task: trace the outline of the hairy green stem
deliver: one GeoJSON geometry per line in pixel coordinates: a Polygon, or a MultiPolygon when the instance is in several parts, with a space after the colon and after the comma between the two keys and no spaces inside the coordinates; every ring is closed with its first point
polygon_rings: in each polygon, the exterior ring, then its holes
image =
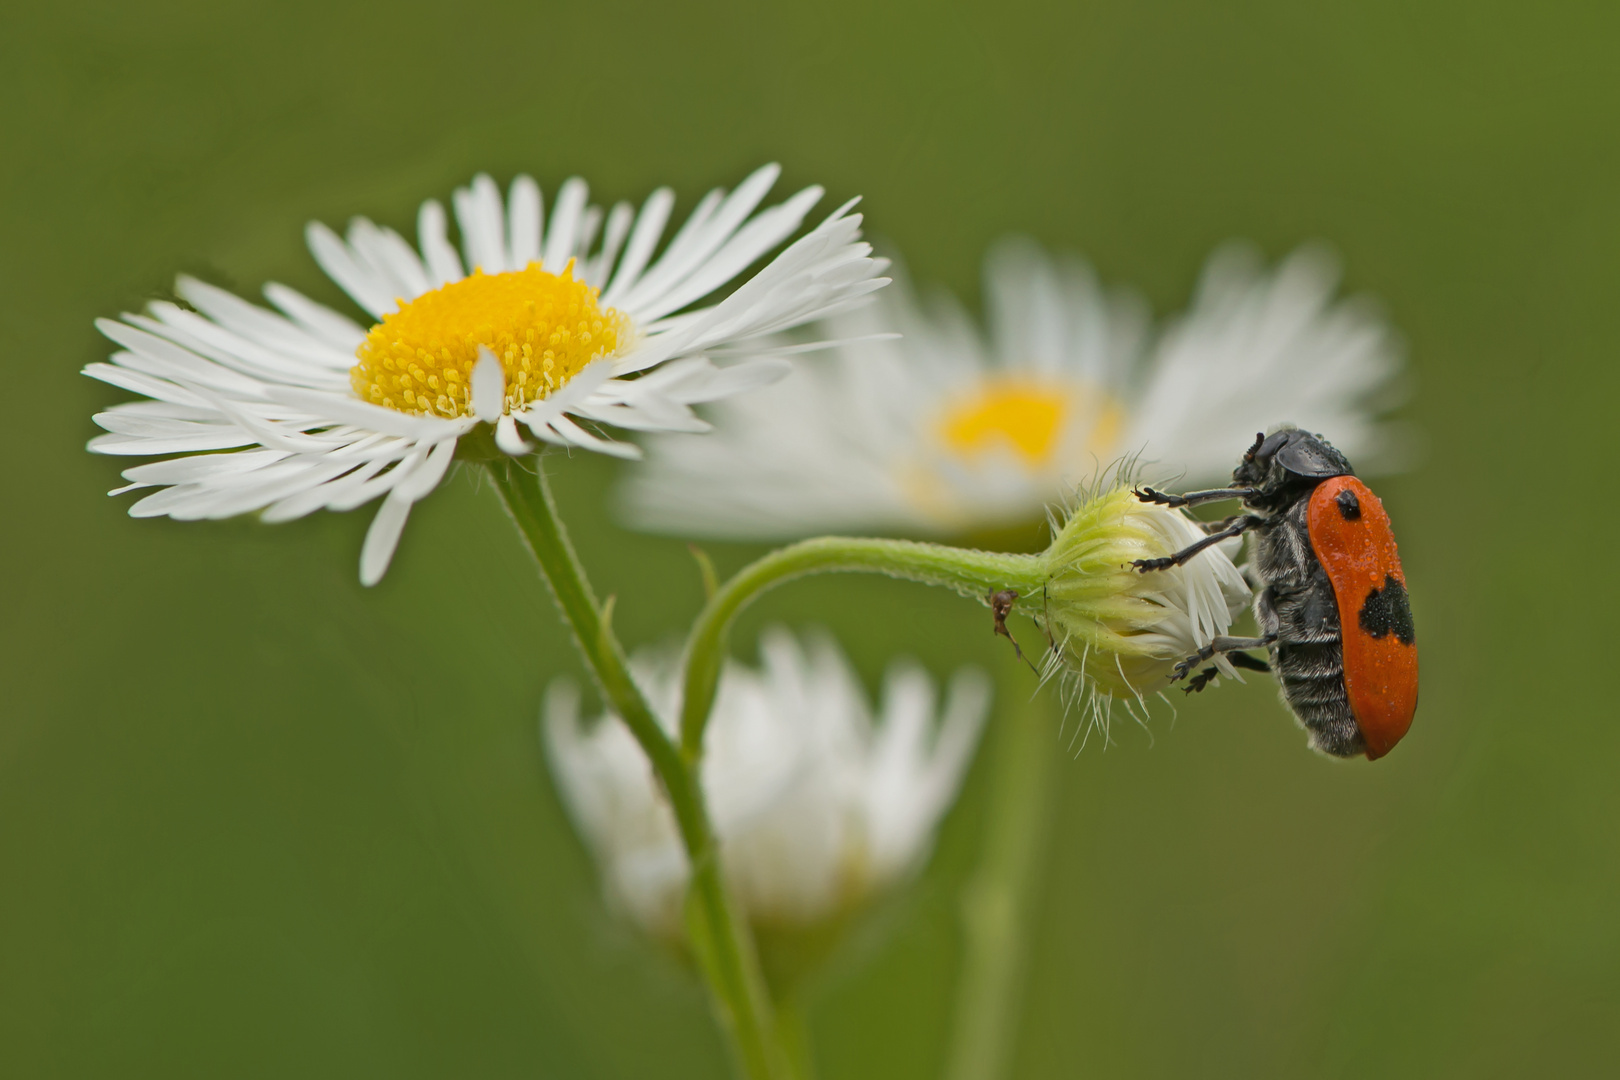
{"type": "Polygon", "coordinates": [[[1038,893],[1059,752],[1054,737],[1057,729],[1056,703],[1046,694],[1029,701],[1011,691],[1003,693],[991,758],[990,788],[979,863],[966,885],[961,900],[963,955],[945,1080],[998,1080],[1010,1074],[1029,952],[1030,928],[1035,916],[1034,898],[1038,893]]]}
{"type": "Polygon", "coordinates": [[[658,723],[629,674],[624,652],[611,630],[557,514],[543,471],[533,476],[516,461],[498,460],[487,463],[496,489],[539,566],[605,698],[644,750],[670,801],[691,868],[691,899],[702,942],[696,942],[723,1027],[730,1036],[745,1073],[754,1080],[766,1080],[779,1074],[778,1055],[769,1032],[769,1008],[753,947],[744,923],[734,914],[721,872],[714,833],[696,774],[658,723]]]}
{"type": "Polygon", "coordinates": [[[885,539],[825,537],[796,543],[765,556],[741,570],[712,596],[692,628],[687,647],[681,726],[681,754],[689,763],[701,759],[703,735],[713,703],[724,658],[729,627],[739,612],[766,590],[803,576],[831,572],[872,573],[944,587],[983,600],[996,591],[1012,589],[1024,596],[1037,595],[1047,580],[1046,562],[1037,555],[992,553],[929,543],[885,539]]]}

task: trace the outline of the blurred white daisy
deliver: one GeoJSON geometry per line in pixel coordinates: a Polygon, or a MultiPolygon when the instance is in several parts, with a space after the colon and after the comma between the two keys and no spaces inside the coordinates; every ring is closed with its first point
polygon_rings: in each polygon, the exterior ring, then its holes
{"type": "MultiPolygon", "coordinates": [[[[887,673],[880,716],[874,719],[863,689],[836,643],[824,634],[793,635],[777,627],[761,635],[761,670],[730,661],[724,670],[707,735],[702,774],[729,884],[754,924],[791,928],[830,918],[915,869],[929,852],[937,824],[956,794],[989,708],[988,679],[973,669],[957,672],[940,714],[932,681],[915,663],[896,662],[887,673]]],[[[545,726],[551,764],[566,805],[598,861],[609,897],[645,928],[664,936],[678,935],[689,870],[672,815],[643,754],[626,728],[610,714],[582,725],[577,689],[561,679],[548,692],[545,726]]],[[[676,654],[640,652],[632,659],[632,668],[661,720],[673,735],[680,675],[676,654]]]]}
{"type": "Polygon", "coordinates": [[[771,389],[712,409],[716,430],[702,441],[673,435],[652,437],[650,461],[632,472],[622,493],[629,520],[658,531],[737,538],[777,538],[831,531],[883,530],[915,535],[952,535],[1030,523],[1109,462],[1138,453],[1162,475],[1182,474],[1188,485],[1225,480],[1251,434],[1288,420],[1327,433],[1350,457],[1375,469],[1389,441],[1373,413],[1401,366],[1401,345],[1372,304],[1335,298],[1338,275],[1333,257],[1318,248],[1303,248],[1269,271],[1249,248],[1228,245],[1209,259],[1189,312],[1151,335],[1145,305],[1130,293],[1106,291],[1079,259],[1050,257],[1029,241],[1014,239],[992,249],[985,270],[988,342],[954,299],[941,293],[922,306],[903,287],[889,289],[879,302],[818,327],[819,338],[850,339],[897,329],[900,340],[858,340],[806,363],[771,389]]]}
{"type": "Polygon", "coordinates": [[[308,226],[308,243],[321,268],[375,320],[368,328],[277,283],[263,290],[276,312],[186,276],[176,282],[183,304],[164,302],[96,325],[124,350],[84,373],[151,399],[115,406],[94,418],[108,433],[90,441],[92,451],[123,455],[187,455],[127,469],[125,490],[160,487],[131,506],[131,515],[203,520],[263,509],[265,521],[290,520],[323,508],[344,511],[385,495],[362,549],[361,580],[376,583],[389,563],[411,506],[440,484],[462,438],[490,424],[491,452],[526,455],[537,441],[634,457],[637,448],[593,434],[576,419],[641,431],[704,431],[689,406],[761,384],[786,372],[786,361],[764,358],[719,369],[707,359],[843,308],[884,284],[883,265],[859,239],[860,217],[846,204],[714,304],[694,308],[795,232],[823,192],[814,186],[756,214],[779,171],[773,164],[755,172],[730,193],[710,191],[655,260],[674,200],[668,188],[655,191],[637,212],[622,202],[603,215],[578,177],[562,184],[546,225],[539,185],[520,175],[505,200],[486,174],[454,194],[461,252],[447,238],[447,214],[436,200],[421,205],[416,248],[397,233],[357,217],[343,239],[318,222],[308,226]]]}

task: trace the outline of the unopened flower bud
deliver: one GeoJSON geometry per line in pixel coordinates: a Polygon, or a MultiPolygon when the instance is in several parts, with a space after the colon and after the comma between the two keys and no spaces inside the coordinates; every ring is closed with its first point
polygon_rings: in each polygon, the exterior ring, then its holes
{"type": "Polygon", "coordinates": [[[1123,485],[1077,503],[1042,557],[1048,565],[1044,597],[1025,601],[1038,611],[1054,644],[1047,674],[1060,674],[1071,688],[1110,700],[1116,695],[1137,700],[1165,689],[1174,665],[1227,631],[1234,617],[1247,604],[1251,592],[1230,558],[1240,541],[1233,540],[1198,554],[1183,565],[1144,573],[1132,565],[1135,560],[1166,557],[1204,538],[1203,530],[1182,512],[1143,503],[1123,485]]]}

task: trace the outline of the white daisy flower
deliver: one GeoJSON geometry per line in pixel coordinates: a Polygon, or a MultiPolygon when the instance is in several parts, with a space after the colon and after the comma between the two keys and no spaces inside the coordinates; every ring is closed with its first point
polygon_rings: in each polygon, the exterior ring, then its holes
{"type": "Polygon", "coordinates": [[[806,364],[771,389],[713,409],[716,431],[703,440],[664,435],[651,440],[652,460],[632,472],[623,494],[628,518],[639,526],[662,531],[736,538],[777,538],[832,531],[882,530],[914,535],[956,535],[1029,523],[1108,462],[1140,453],[1166,475],[1182,471],[1188,485],[1225,480],[1251,434],[1288,420],[1327,433],[1355,460],[1374,466],[1389,441],[1370,404],[1401,369],[1401,345],[1373,306],[1336,299],[1337,265],[1322,249],[1302,248],[1269,272],[1250,249],[1228,245],[1209,259],[1190,311],[1151,336],[1145,305],[1130,294],[1102,289],[1088,265],[1074,258],[1051,258],[1029,241],[1011,239],[991,250],[985,271],[988,342],[953,298],[941,294],[922,306],[902,288],[890,289],[878,303],[817,328],[820,337],[847,340],[898,329],[899,340],[859,340],[806,364]]]}
{"type": "MultiPolygon", "coordinates": [[[[800,926],[831,917],[917,868],[930,849],[936,827],[957,792],[989,708],[989,681],[974,669],[957,672],[937,723],[934,683],[909,661],[890,666],[880,716],[874,718],[859,682],[836,643],[824,634],[807,634],[803,642],[778,627],[762,634],[759,671],[731,661],[724,670],[707,735],[701,772],[730,887],[755,925],[800,926]]],[[[599,863],[608,896],[642,926],[662,936],[678,935],[689,870],[672,813],[640,748],[612,714],[582,726],[575,685],[560,679],[549,690],[545,724],[551,764],[565,803],[599,863]]],[[[663,724],[674,734],[681,675],[675,654],[640,652],[631,664],[663,724]]]]}
{"type": "Polygon", "coordinates": [[[374,321],[368,328],[277,283],[264,287],[275,312],[189,277],[175,286],[185,305],[165,302],[96,325],[124,349],[84,373],[151,399],[115,406],[94,418],[108,432],[88,444],[96,452],[126,455],[187,455],[127,469],[125,490],[160,487],[130,507],[134,517],[221,518],[261,509],[266,521],[292,520],[320,509],[347,510],[384,495],[363,547],[360,579],[373,585],[386,571],[411,506],[439,485],[463,438],[483,430],[484,453],[527,454],[537,441],[633,457],[639,450],[588,431],[579,419],[641,431],[706,431],[689,406],[766,383],[787,370],[782,359],[761,359],[719,368],[707,357],[742,350],[763,337],[841,310],[885,283],[847,203],[716,303],[695,307],[796,231],[823,192],[815,186],[755,213],[780,171],[773,164],[755,172],[730,193],[710,191],[655,259],[675,199],[668,189],[655,190],[638,213],[622,202],[603,215],[577,177],[562,184],[546,224],[540,189],[527,175],[516,178],[505,201],[487,174],[454,194],[462,250],[450,244],[444,207],[432,199],[421,206],[416,249],[394,231],[357,217],[343,239],[317,222],[306,231],[316,262],[374,321]]]}

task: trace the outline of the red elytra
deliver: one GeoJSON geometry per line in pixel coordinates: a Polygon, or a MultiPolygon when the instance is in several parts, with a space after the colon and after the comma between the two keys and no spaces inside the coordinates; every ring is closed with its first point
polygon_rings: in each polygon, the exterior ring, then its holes
{"type": "Polygon", "coordinates": [[[1367,759],[1376,759],[1387,753],[1407,732],[1415,713],[1418,691],[1418,658],[1405,591],[1405,580],[1389,519],[1376,495],[1356,477],[1345,475],[1326,479],[1313,491],[1308,508],[1308,528],[1314,550],[1334,589],[1341,625],[1345,688],[1353,715],[1365,741],[1367,759]],[[1343,505],[1360,506],[1353,516],[1343,505]],[[1354,498],[1340,500],[1346,491],[1354,498]]]}

